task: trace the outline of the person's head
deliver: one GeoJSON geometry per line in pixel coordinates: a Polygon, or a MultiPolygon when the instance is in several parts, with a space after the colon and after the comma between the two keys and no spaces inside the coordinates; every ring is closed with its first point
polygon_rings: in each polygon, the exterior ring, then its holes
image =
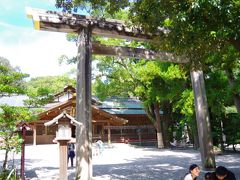
{"type": "Polygon", "coordinates": [[[190,165],[189,170],[189,174],[190,172],[193,178],[194,178],[198,177],[200,173],[200,169],[198,165],[194,164],[190,165]]]}
{"type": "Polygon", "coordinates": [[[228,170],[223,166],[219,166],[217,167],[215,172],[218,179],[218,180],[222,180],[227,176],[228,170]]]}
{"type": "Polygon", "coordinates": [[[209,172],[205,173],[205,177],[204,175],[205,180],[213,180],[213,176],[211,172],[209,172]]]}

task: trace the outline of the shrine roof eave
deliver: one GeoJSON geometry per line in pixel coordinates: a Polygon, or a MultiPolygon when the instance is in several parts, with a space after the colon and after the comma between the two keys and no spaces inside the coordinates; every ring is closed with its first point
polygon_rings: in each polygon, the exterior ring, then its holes
{"type": "Polygon", "coordinates": [[[49,126],[54,124],[55,122],[57,124],[59,120],[60,119],[64,117],[68,117],[66,118],[70,119],[71,124],[76,125],[74,126],[78,125],[82,125],[82,123],[75,120],[76,119],[65,112],[64,112],[60,114],[56,117],[52,119],[52,120],[45,123],[44,124],[45,126],[49,126]]]}
{"type": "Polygon", "coordinates": [[[117,116],[115,115],[113,115],[105,111],[100,109],[96,106],[92,105],[92,108],[96,111],[101,112],[102,115],[111,119],[111,121],[112,121],[121,125],[127,124],[128,122],[128,120],[117,116]]]}
{"type": "MultiPolygon", "coordinates": [[[[131,27],[126,26],[123,21],[112,19],[99,19],[88,16],[75,14],[66,13],[39,9],[30,8],[26,8],[27,12],[27,16],[33,20],[34,26],[35,29],[40,30],[69,33],[74,32],[80,32],[84,28],[90,25],[93,35],[99,35],[107,37],[122,38],[126,39],[143,40],[152,39],[153,35],[149,33],[147,34],[142,31],[141,28],[131,27]]],[[[165,30],[159,30],[158,35],[163,34],[165,30]]]]}
{"type": "MultiPolygon", "coordinates": [[[[64,102],[62,102],[56,105],[55,106],[48,109],[43,112],[42,112],[39,114],[38,114],[40,118],[41,119],[46,115],[51,112],[55,111],[56,110],[60,112],[62,110],[68,106],[74,106],[74,107],[76,106],[75,102],[76,98],[75,100],[76,97],[74,97],[64,102]]],[[[93,111],[94,110],[100,112],[101,112],[101,114],[105,117],[111,119],[109,120],[115,123],[120,125],[128,123],[128,120],[127,120],[123,118],[118,117],[98,108],[97,106],[93,105],[91,105],[93,111]]],[[[39,120],[41,121],[43,120],[39,120]]]]}

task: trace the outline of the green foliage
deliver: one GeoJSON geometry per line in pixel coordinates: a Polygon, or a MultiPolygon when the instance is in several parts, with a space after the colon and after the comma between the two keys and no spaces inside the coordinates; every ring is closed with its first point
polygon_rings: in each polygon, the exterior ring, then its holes
{"type": "MultiPolygon", "coordinates": [[[[107,83],[108,82],[103,82],[98,78],[93,85],[93,94],[97,96],[99,99],[103,101],[104,100],[108,97],[114,96],[127,97],[129,93],[122,91],[124,87],[119,84],[118,84],[116,80],[111,80],[111,82],[107,83]],[[120,89],[117,89],[118,88],[120,89]]],[[[127,90],[127,87],[126,88],[127,90]]]]}
{"type": "Polygon", "coordinates": [[[238,113],[237,112],[235,105],[234,107],[232,106],[228,107],[230,106],[226,107],[225,106],[225,110],[226,114],[234,113],[238,113]]]}
{"type": "MultiPolygon", "coordinates": [[[[35,118],[33,116],[31,111],[29,111],[29,109],[21,107],[14,107],[5,105],[1,105],[3,106],[0,106],[1,111],[0,114],[0,136],[7,140],[12,138],[12,135],[16,135],[15,134],[17,130],[17,123],[24,120],[25,121],[29,121],[35,118]]],[[[12,142],[10,143],[5,144],[5,146],[2,146],[0,147],[5,149],[14,146],[14,143],[12,142]]]]}
{"type": "MultiPolygon", "coordinates": [[[[31,112],[27,109],[19,107],[11,107],[6,105],[2,105],[1,107],[0,105],[0,136],[3,140],[3,141],[0,147],[1,150],[5,150],[5,158],[3,162],[3,173],[6,171],[8,158],[8,152],[12,151],[19,152],[21,146],[22,140],[19,136],[17,132],[17,123],[23,120],[29,120],[33,118],[32,116],[32,112],[31,112]]],[[[21,94],[25,93],[25,91],[23,83],[24,78],[28,77],[28,75],[21,73],[19,69],[17,68],[12,67],[7,59],[1,57],[0,60],[0,96],[4,96],[14,94],[21,94]]]]}
{"type": "Polygon", "coordinates": [[[11,169],[13,170],[5,170],[1,172],[0,173],[0,180],[7,180],[8,177],[8,180],[20,180],[20,176],[18,175],[17,174],[16,169],[11,169]],[[11,172],[11,176],[10,174],[11,172]]]}
{"type": "MultiPolygon", "coordinates": [[[[5,150],[5,154],[2,166],[2,171],[0,175],[0,179],[1,178],[5,180],[9,173],[7,169],[8,153],[12,151],[17,153],[21,151],[22,139],[17,131],[17,124],[21,121],[28,121],[34,119],[33,112],[30,112],[28,109],[20,107],[13,107],[5,105],[0,105],[0,136],[3,140],[0,146],[0,150],[5,150]]],[[[10,63],[7,59],[0,57],[0,97],[13,94],[24,94],[26,91],[24,85],[24,79],[29,75],[21,73],[19,67],[12,67],[10,63]]]]}
{"type": "Polygon", "coordinates": [[[105,90],[104,95],[105,93],[105,97],[119,95],[125,97],[131,94],[131,89],[133,89],[134,83],[132,82],[131,75],[128,70],[130,70],[131,72],[131,67],[126,67],[125,64],[130,62],[129,60],[119,59],[115,59],[108,57],[106,57],[101,60],[97,65],[100,74],[102,74],[101,79],[97,77],[96,84],[96,93],[99,94],[99,90],[105,90]],[[104,84],[106,87],[102,88],[104,84]]]}
{"type": "Polygon", "coordinates": [[[75,79],[70,78],[68,75],[63,75],[61,76],[48,76],[32,78],[31,80],[26,83],[27,89],[30,94],[42,94],[40,93],[47,94],[60,92],[58,91],[63,88],[68,85],[73,85],[74,88],[76,85],[75,79]]]}
{"type": "Polygon", "coordinates": [[[159,30],[159,26],[166,31],[160,34],[161,37],[157,37],[155,42],[158,47],[170,50],[174,50],[174,52],[186,55],[192,61],[195,66],[199,66],[199,61],[203,63],[205,59],[212,51],[221,49],[223,44],[232,44],[236,49],[240,50],[239,31],[240,27],[239,18],[239,5],[238,1],[217,1],[213,0],[207,1],[196,1],[198,0],[180,2],[175,0],[173,1],[167,1],[165,0],[161,1],[153,0],[150,4],[148,0],[135,1],[119,0],[121,1],[103,0],[77,0],[73,1],[65,0],[56,0],[56,7],[69,11],[76,10],[77,8],[84,9],[88,8],[92,12],[97,11],[98,16],[110,15],[113,17],[123,10],[129,10],[129,13],[121,13],[122,15],[129,14],[126,19],[136,26],[140,26],[144,31],[156,34],[159,30]]]}
{"type": "Polygon", "coordinates": [[[17,152],[21,151],[21,146],[22,140],[18,133],[17,132],[17,124],[21,121],[29,121],[34,119],[34,117],[30,111],[28,109],[20,107],[15,107],[4,105],[0,107],[0,137],[4,139],[0,147],[1,150],[5,150],[6,154],[3,164],[3,171],[7,169],[6,165],[8,160],[8,152],[12,151],[17,152]]]}
{"type": "Polygon", "coordinates": [[[25,78],[29,76],[26,74],[21,73],[18,68],[14,68],[12,67],[7,59],[0,57],[0,96],[4,96],[12,94],[22,94],[24,93],[23,80],[25,78]]]}
{"type": "Polygon", "coordinates": [[[230,113],[232,114],[227,114],[227,115],[224,120],[224,130],[223,132],[226,136],[226,143],[229,145],[235,145],[240,143],[240,130],[239,132],[240,126],[240,115],[237,113],[230,113]]]}
{"type": "Polygon", "coordinates": [[[148,94],[144,99],[144,100],[148,100],[152,102],[160,102],[165,100],[169,100],[171,101],[175,98],[179,96],[179,94],[183,89],[185,80],[185,72],[181,70],[180,66],[168,63],[162,63],[153,61],[148,61],[145,65],[139,64],[138,64],[135,70],[136,76],[140,82],[136,89],[136,93],[139,95],[143,93],[148,94]]]}
{"type": "Polygon", "coordinates": [[[66,0],[56,0],[56,7],[58,8],[62,8],[64,12],[65,11],[69,12],[73,11],[77,12],[78,9],[87,11],[89,13],[96,13],[99,15],[104,13],[102,12],[108,12],[109,15],[113,14],[117,12],[125,7],[129,4],[129,1],[127,0],[123,0],[119,1],[111,0],[108,1],[104,0],[90,0],[84,1],[86,0],[76,0],[72,1],[66,0]]]}
{"type": "Polygon", "coordinates": [[[192,118],[194,114],[194,98],[192,89],[186,89],[182,92],[181,97],[177,102],[176,102],[174,106],[174,110],[177,111],[179,109],[181,114],[185,115],[185,116],[190,118],[188,119],[192,119],[192,118]]]}
{"type": "Polygon", "coordinates": [[[232,96],[230,87],[228,85],[228,81],[226,76],[223,71],[218,71],[212,71],[208,73],[205,74],[210,77],[206,79],[206,87],[208,102],[209,107],[211,108],[211,112],[215,114],[215,115],[219,115],[223,113],[226,106],[227,106],[230,104],[232,104],[232,96]]]}
{"type": "Polygon", "coordinates": [[[58,92],[66,86],[69,85],[73,85],[71,86],[75,87],[76,81],[68,76],[69,75],[64,75],[60,76],[50,76],[33,78],[25,84],[27,91],[27,95],[29,96],[29,100],[26,100],[25,103],[27,106],[34,107],[41,107],[45,104],[52,100],[54,94],[58,93],[58,92]]]}
{"type": "Polygon", "coordinates": [[[176,132],[176,137],[174,138],[178,141],[182,140],[183,132],[183,127],[180,123],[176,128],[175,126],[174,132],[176,132]]]}
{"type": "Polygon", "coordinates": [[[239,77],[239,65],[238,58],[239,54],[233,46],[226,46],[222,51],[216,52],[209,56],[208,61],[211,65],[207,67],[205,72],[206,86],[206,92],[207,96],[210,115],[211,125],[213,138],[213,142],[216,146],[222,142],[222,132],[221,123],[224,119],[225,115],[232,112],[236,112],[236,103],[234,108],[232,107],[235,100],[237,103],[237,96],[232,95],[239,91],[238,85],[239,77]]]}

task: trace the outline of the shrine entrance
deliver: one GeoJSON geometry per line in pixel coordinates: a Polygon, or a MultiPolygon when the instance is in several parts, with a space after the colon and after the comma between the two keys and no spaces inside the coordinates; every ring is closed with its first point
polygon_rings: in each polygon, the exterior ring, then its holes
{"type": "MultiPolygon", "coordinates": [[[[170,53],[164,52],[155,52],[150,50],[135,48],[112,46],[108,46],[97,44],[92,42],[92,36],[97,35],[114,38],[119,38],[144,41],[145,40],[152,40],[152,35],[143,33],[140,29],[134,28],[129,29],[122,21],[116,20],[107,20],[95,19],[91,17],[80,15],[33,9],[28,9],[28,15],[33,21],[35,29],[40,30],[69,33],[73,32],[78,34],[77,75],[77,92],[76,109],[77,107],[76,117],[77,121],[81,122],[82,126],[77,128],[76,133],[77,152],[76,179],[92,179],[92,155],[91,143],[92,139],[91,108],[91,75],[92,53],[100,55],[142,58],[149,60],[156,60],[179,63],[189,63],[188,60],[170,53]]],[[[215,159],[213,151],[212,137],[211,135],[209,115],[204,82],[203,71],[191,69],[190,71],[194,96],[196,117],[197,121],[201,158],[203,167],[207,169],[210,164],[214,169],[215,165],[215,159]]],[[[156,32],[156,35],[160,34],[164,32],[156,32]]]]}

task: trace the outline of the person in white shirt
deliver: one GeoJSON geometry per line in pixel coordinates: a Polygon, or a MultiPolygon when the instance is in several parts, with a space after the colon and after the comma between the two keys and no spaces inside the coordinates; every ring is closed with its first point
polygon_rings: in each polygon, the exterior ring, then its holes
{"type": "Polygon", "coordinates": [[[194,164],[192,164],[191,166],[190,164],[189,171],[184,177],[183,180],[196,180],[200,173],[200,169],[198,165],[194,164]]]}
{"type": "Polygon", "coordinates": [[[174,137],[173,142],[170,142],[170,145],[174,147],[178,146],[177,145],[177,142],[175,138],[174,137]]]}

